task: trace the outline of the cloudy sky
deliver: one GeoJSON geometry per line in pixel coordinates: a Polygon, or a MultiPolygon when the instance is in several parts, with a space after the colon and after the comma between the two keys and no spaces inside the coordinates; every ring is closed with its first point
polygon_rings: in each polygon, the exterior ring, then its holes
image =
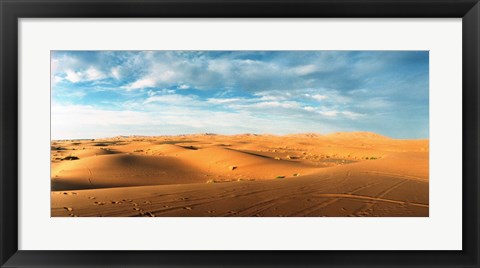
{"type": "Polygon", "coordinates": [[[208,132],[221,134],[256,133],[286,134],[290,133],[317,132],[323,134],[340,131],[370,131],[396,138],[428,138],[429,68],[429,57],[427,51],[187,51],[52,51],[51,56],[52,129],[52,139],[96,138],[123,135],[170,135],[208,132]]]}

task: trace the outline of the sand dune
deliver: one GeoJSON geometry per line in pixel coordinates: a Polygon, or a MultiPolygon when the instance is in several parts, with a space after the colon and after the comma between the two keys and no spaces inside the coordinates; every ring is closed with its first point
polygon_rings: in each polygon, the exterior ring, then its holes
{"type": "Polygon", "coordinates": [[[199,172],[183,161],[179,159],[171,157],[157,157],[133,155],[123,154],[104,155],[71,161],[66,161],[52,170],[52,190],[87,189],[119,187],[131,186],[150,185],[172,184],[198,182],[203,181],[199,172]]]}
{"type": "Polygon", "coordinates": [[[191,165],[217,176],[224,176],[232,178],[251,180],[266,179],[274,179],[280,176],[291,177],[295,174],[306,173],[312,172],[313,167],[299,162],[294,162],[287,159],[277,159],[260,154],[256,154],[251,152],[245,152],[227,148],[220,148],[215,146],[190,152],[186,152],[179,155],[179,159],[187,159],[191,165]]]}
{"type": "Polygon", "coordinates": [[[110,139],[78,141],[52,141],[52,216],[429,216],[429,205],[428,140],[397,140],[371,133],[360,132],[323,135],[312,133],[281,136],[269,135],[196,135],[153,137],[118,137],[110,139]]]}
{"type": "Polygon", "coordinates": [[[182,152],[193,150],[192,148],[169,144],[162,144],[158,145],[150,146],[146,149],[149,150],[154,155],[178,155],[178,153],[184,153],[182,152]]]}

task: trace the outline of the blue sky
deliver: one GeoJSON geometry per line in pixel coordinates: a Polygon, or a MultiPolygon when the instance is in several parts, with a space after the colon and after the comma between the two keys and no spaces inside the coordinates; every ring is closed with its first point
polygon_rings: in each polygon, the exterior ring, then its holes
{"type": "Polygon", "coordinates": [[[428,51],[51,51],[52,139],[96,138],[123,135],[171,135],[209,132],[223,134],[254,133],[282,134],[312,132],[324,134],[341,131],[370,131],[396,138],[429,138],[429,56],[428,51]]]}

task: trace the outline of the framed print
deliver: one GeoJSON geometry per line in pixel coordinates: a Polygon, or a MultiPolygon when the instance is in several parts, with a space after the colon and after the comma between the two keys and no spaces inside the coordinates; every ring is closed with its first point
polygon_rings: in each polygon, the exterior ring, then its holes
{"type": "Polygon", "coordinates": [[[2,1],[1,87],[1,266],[248,266],[315,266],[322,267],[419,266],[478,267],[478,126],[479,6],[477,1],[376,1],[308,1],[300,3],[289,1],[156,1],[2,1]]]}

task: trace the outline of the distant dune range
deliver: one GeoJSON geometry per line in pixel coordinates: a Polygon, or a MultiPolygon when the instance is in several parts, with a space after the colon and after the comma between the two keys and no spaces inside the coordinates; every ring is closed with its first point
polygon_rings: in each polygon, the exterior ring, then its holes
{"type": "Polygon", "coordinates": [[[326,135],[313,133],[279,136],[250,134],[229,136],[209,134],[149,137],[135,136],[90,140],[51,141],[51,216],[102,216],[106,217],[127,216],[299,216],[331,216],[335,217],[352,216],[429,216],[429,140],[398,140],[367,132],[351,132],[326,135]]]}

